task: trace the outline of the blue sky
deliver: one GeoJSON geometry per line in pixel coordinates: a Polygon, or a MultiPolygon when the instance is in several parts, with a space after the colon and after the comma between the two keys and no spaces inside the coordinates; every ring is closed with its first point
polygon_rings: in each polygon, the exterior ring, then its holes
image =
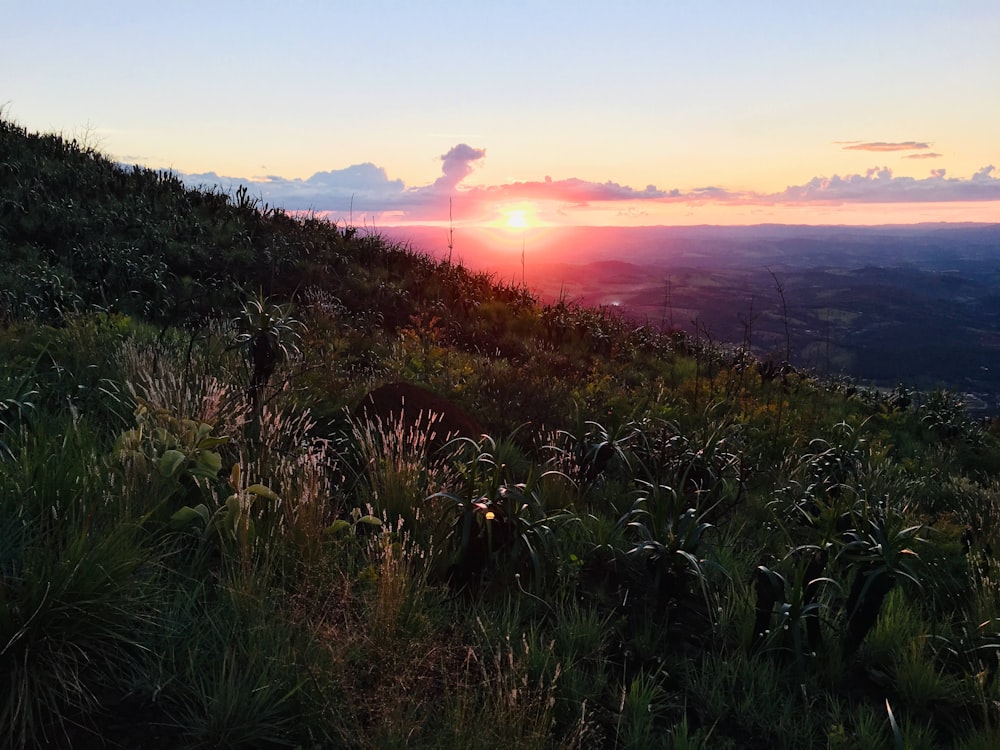
{"type": "Polygon", "coordinates": [[[244,183],[276,205],[341,213],[351,204],[356,215],[398,222],[445,220],[449,198],[463,220],[504,223],[514,214],[527,223],[866,223],[931,220],[1000,220],[1000,152],[1000,2],[506,2],[39,2],[0,2],[0,99],[5,115],[28,128],[87,138],[116,160],[179,171],[195,182],[244,183]]]}

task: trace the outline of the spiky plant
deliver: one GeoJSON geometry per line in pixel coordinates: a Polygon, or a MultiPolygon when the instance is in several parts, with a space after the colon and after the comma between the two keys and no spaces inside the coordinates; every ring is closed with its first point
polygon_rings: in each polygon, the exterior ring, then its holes
{"type": "Polygon", "coordinates": [[[260,403],[263,393],[278,365],[299,354],[303,324],[293,316],[290,304],[276,304],[268,300],[263,293],[258,293],[245,301],[239,316],[235,320],[237,331],[235,342],[244,352],[251,369],[249,391],[255,405],[260,403]]]}

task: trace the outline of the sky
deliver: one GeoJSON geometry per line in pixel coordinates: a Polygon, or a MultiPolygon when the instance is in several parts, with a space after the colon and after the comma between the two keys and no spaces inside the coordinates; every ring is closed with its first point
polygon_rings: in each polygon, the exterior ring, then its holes
{"type": "Polygon", "coordinates": [[[188,1],[0,0],[0,107],[4,117],[34,132],[55,132],[80,140],[122,163],[175,171],[191,185],[232,190],[241,184],[271,206],[316,213],[356,225],[477,224],[516,229],[546,225],[861,224],[1000,220],[1000,3],[996,0],[794,0],[738,0],[525,2],[332,0],[325,2],[188,1]]]}

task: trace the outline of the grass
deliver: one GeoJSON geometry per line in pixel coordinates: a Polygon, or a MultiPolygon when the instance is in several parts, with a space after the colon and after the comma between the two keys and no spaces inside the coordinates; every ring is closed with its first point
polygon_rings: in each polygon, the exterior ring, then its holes
{"type": "Polygon", "coordinates": [[[156,584],[155,567],[159,554],[132,518],[116,518],[117,491],[101,469],[99,456],[92,448],[93,437],[85,424],[64,425],[65,435],[47,433],[57,426],[37,423],[16,454],[16,460],[0,463],[0,516],[3,520],[4,552],[0,562],[0,671],[4,675],[0,716],[14,745],[30,745],[37,739],[58,742],[85,716],[101,706],[101,696],[140,664],[145,646],[136,633],[155,618],[156,584]]]}
{"type": "Polygon", "coordinates": [[[178,602],[170,613],[175,616],[174,627],[185,628],[166,632],[153,676],[158,689],[157,702],[163,706],[163,721],[177,744],[192,747],[270,747],[293,746],[304,736],[299,718],[310,713],[302,695],[309,684],[309,674],[300,660],[310,644],[271,611],[238,606],[238,594],[218,603],[203,600],[205,590],[194,586],[187,593],[194,601],[178,602]],[[185,627],[193,615],[203,627],[196,633],[185,627]]]}

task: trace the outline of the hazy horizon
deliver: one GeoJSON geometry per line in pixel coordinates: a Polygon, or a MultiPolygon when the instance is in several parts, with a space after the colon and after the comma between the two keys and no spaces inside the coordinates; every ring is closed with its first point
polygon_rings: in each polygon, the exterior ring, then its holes
{"type": "Polygon", "coordinates": [[[1000,297],[1000,224],[933,224],[871,227],[762,225],[751,227],[608,227],[554,228],[525,231],[521,242],[508,230],[466,228],[449,237],[447,229],[427,227],[387,228],[381,234],[438,258],[448,258],[473,270],[489,273],[499,282],[527,286],[544,304],[561,300],[617,310],[639,322],[683,331],[734,346],[749,345],[760,358],[781,358],[790,350],[793,365],[826,375],[842,375],[891,389],[901,383],[926,389],[944,387],[965,393],[982,413],[1000,413],[1000,297]]]}

